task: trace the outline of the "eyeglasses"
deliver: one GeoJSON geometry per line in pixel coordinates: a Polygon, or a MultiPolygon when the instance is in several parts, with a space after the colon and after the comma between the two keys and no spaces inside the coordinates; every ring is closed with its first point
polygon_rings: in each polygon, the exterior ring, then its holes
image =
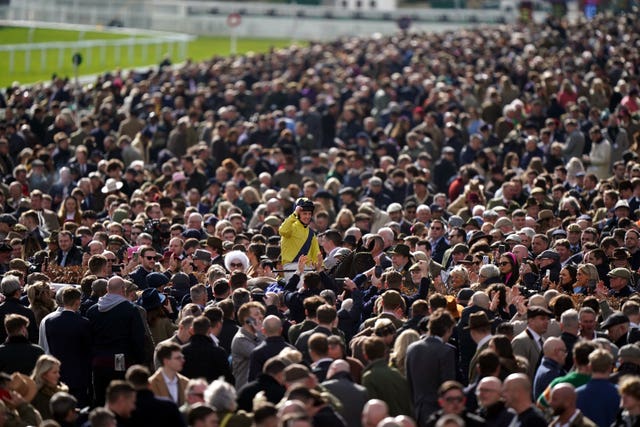
{"type": "Polygon", "coordinates": [[[243,264],[241,263],[230,263],[230,267],[234,268],[237,267],[243,267],[243,264]]]}
{"type": "Polygon", "coordinates": [[[502,266],[506,266],[511,264],[508,262],[500,262],[499,265],[502,266]]]}
{"type": "Polygon", "coordinates": [[[447,397],[443,399],[445,402],[450,403],[462,403],[464,400],[464,396],[450,396],[452,397],[447,397]]]}
{"type": "Polygon", "coordinates": [[[492,389],[483,388],[479,388],[478,390],[477,388],[477,393],[486,393],[490,392],[495,393],[500,393],[500,390],[492,389]]]}

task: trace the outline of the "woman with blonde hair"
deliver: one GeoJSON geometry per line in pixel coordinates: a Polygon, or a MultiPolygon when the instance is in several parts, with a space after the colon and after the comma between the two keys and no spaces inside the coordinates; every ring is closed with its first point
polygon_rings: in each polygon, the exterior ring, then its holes
{"type": "Polygon", "coordinates": [[[597,284],[600,280],[597,268],[593,264],[589,263],[583,263],[578,266],[576,274],[576,280],[571,291],[575,294],[588,294],[593,292],[597,284]]]}
{"type": "Polygon", "coordinates": [[[348,229],[354,225],[355,221],[355,217],[352,212],[352,211],[346,208],[343,208],[337,213],[335,221],[331,226],[332,229],[335,229],[343,233],[348,229]]]}
{"type": "Polygon", "coordinates": [[[390,355],[389,365],[398,369],[406,377],[405,364],[407,349],[410,344],[419,340],[420,338],[419,333],[412,329],[408,329],[404,331],[396,338],[393,349],[390,355]]]}
{"type": "Polygon", "coordinates": [[[585,172],[585,168],[581,160],[577,157],[573,157],[568,161],[566,166],[567,172],[567,179],[572,186],[576,184],[576,177],[578,172],[585,172]]]}
{"type": "Polygon", "coordinates": [[[58,392],[67,392],[69,387],[59,382],[60,378],[60,368],[61,362],[55,357],[48,355],[41,355],[37,361],[31,376],[37,387],[37,393],[31,403],[34,408],[38,410],[44,420],[53,418],[50,408],[49,403],[53,395],[58,392]]]}
{"type": "Polygon", "coordinates": [[[589,104],[597,109],[602,110],[609,106],[610,88],[606,86],[601,78],[594,78],[591,85],[589,92],[589,104]]]}
{"type": "Polygon", "coordinates": [[[243,200],[254,210],[260,205],[260,194],[255,188],[250,186],[246,186],[241,190],[240,195],[243,200]]]}
{"type": "Polygon", "coordinates": [[[326,190],[330,192],[333,197],[337,197],[341,188],[342,188],[342,184],[338,178],[333,177],[328,179],[325,183],[323,187],[326,190]]]}

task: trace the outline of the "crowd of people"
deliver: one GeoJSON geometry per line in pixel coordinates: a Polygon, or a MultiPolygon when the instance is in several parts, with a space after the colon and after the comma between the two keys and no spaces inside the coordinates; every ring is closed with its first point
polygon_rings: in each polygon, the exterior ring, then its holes
{"type": "Polygon", "coordinates": [[[405,33],[371,38],[350,38],[173,66],[166,60],[157,70],[104,73],[94,84],[79,88],[58,75],[48,84],[21,87],[17,82],[0,95],[0,274],[0,426],[381,427],[440,426],[640,426],[640,282],[640,21],[631,14],[570,23],[550,19],[542,24],[500,26],[434,34],[405,33]]]}

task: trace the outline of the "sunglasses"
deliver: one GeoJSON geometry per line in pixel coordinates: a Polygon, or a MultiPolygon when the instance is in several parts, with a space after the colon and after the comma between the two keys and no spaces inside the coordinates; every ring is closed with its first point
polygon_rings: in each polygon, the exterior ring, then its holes
{"type": "Polygon", "coordinates": [[[508,262],[500,262],[499,265],[502,266],[510,265],[510,263],[508,262]]]}
{"type": "Polygon", "coordinates": [[[145,256],[145,259],[150,260],[154,260],[157,258],[154,256],[145,256]]]}
{"type": "Polygon", "coordinates": [[[243,264],[241,263],[230,263],[230,267],[234,268],[237,267],[243,267],[243,264]]]}

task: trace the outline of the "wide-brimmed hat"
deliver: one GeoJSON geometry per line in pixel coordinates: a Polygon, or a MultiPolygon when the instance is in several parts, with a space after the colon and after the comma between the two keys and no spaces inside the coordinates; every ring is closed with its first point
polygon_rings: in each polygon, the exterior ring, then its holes
{"type": "Polygon", "coordinates": [[[194,253],[193,258],[207,263],[211,262],[212,256],[211,258],[211,253],[206,250],[202,249],[197,249],[194,253]]]}
{"type": "Polygon", "coordinates": [[[16,372],[11,375],[11,380],[7,388],[16,392],[20,394],[27,403],[31,402],[37,393],[37,386],[34,380],[28,376],[18,372],[16,372]]]}
{"type": "Polygon", "coordinates": [[[469,238],[468,243],[470,247],[474,245],[477,242],[483,239],[486,239],[489,244],[493,239],[494,238],[490,235],[485,234],[483,231],[479,230],[476,231],[472,232],[469,238]]]}
{"type": "Polygon", "coordinates": [[[101,192],[105,194],[120,190],[123,186],[123,183],[113,178],[108,178],[104,186],[102,187],[101,192]]]}
{"type": "Polygon", "coordinates": [[[148,311],[161,307],[167,297],[164,294],[160,294],[155,288],[149,288],[144,290],[137,302],[138,304],[148,311]]]}
{"type": "Polygon", "coordinates": [[[469,322],[467,326],[464,327],[464,329],[471,330],[473,329],[489,327],[491,323],[487,315],[484,311],[480,311],[471,314],[469,318],[469,322]]]}
{"type": "Polygon", "coordinates": [[[632,257],[631,256],[631,255],[627,249],[623,247],[619,247],[621,248],[615,248],[612,255],[611,259],[614,260],[627,260],[632,257]]]}
{"type": "Polygon", "coordinates": [[[555,217],[552,211],[548,209],[539,210],[537,222],[539,223],[545,220],[549,220],[555,217]]]}
{"type": "Polygon", "coordinates": [[[398,244],[388,253],[392,255],[395,254],[401,255],[407,257],[411,257],[411,251],[409,246],[404,244],[398,244]]]}

